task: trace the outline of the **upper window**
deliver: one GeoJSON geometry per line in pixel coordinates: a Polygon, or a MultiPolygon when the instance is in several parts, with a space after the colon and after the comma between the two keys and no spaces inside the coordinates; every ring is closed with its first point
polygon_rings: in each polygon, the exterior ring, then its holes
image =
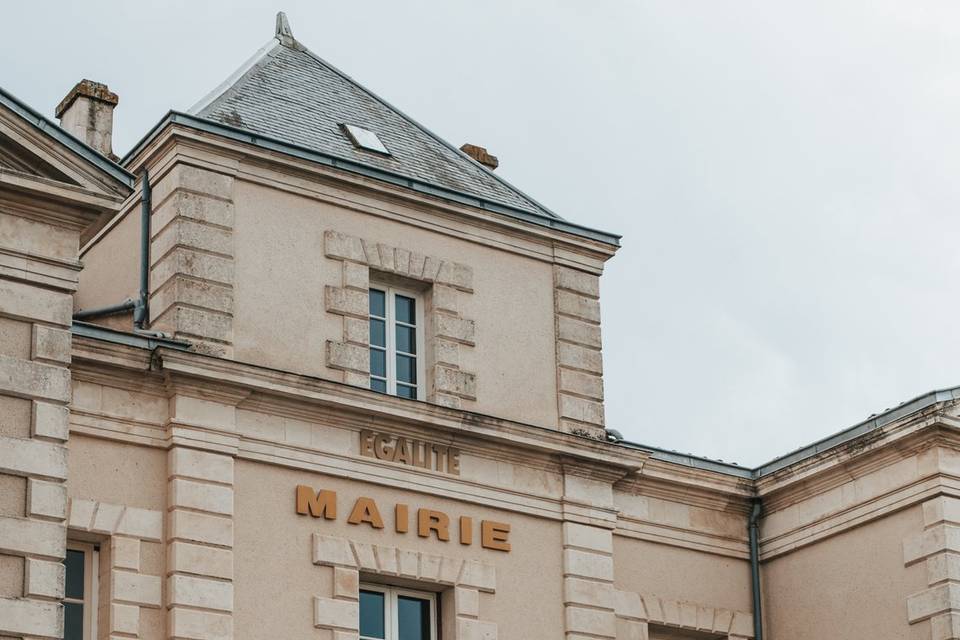
{"type": "Polygon", "coordinates": [[[65,561],[64,634],[64,640],[94,640],[97,636],[96,622],[97,612],[97,581],[98,551],[94,545],[83,543],[75,543],[71,541],[68,544],[65,561]]]}
{"type": "Polygon", "coordinates": [[[360,614],[359,626],[360,640],[436,640],[437,633],[436,614],[436,598],[434,594],[387,587],[376,585],[361,585],[359,610],[360,614]]]}
{"type": "Polygon", "coordinates": [[[414,293],[371,284],[369,291],[371,389],[375,391],[412,399],[423,399],[423,359],[422,352],[423,337],[422,306],[420,297],[414,293]]]}
{"type": "Polygon", "coordinates": [[[372,151],[386,155],[391,155],[390,152],[379,138],[374,132],[355,125],[347,124],[343,124],[342,126],[347,135],[356,147],[366,150],[372,151]]]}

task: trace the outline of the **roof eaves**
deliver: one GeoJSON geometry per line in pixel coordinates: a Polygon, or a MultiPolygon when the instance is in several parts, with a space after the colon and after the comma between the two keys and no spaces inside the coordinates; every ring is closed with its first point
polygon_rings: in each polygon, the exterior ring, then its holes
{"type": "Polygon", "coordinates": [[[0,86],[0,103],[15,113],[45,134],[62,144],[94,166],[118,182],[132,189],[136,181],[136,177],[119,165],[90,147],[32,108],[5,90],[0,86]]]}
{"type": "Polygon", "coordinates": [[[120,162],[127,164],[168,124],[176,124],[218,135],[265,149],[282,153],[413,190],[417,192],[477,208],[614,246],[620,246],[620,235],[589,228],[554,217],[550,217],[420,180],[298,145],[281,140],[182,112],[170,111],[120,162]]]}

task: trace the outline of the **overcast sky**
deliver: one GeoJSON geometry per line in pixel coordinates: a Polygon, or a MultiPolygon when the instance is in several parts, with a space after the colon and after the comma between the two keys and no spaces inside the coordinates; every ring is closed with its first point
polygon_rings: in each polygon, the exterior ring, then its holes
{"type": "Polygon", "coordinates": [[[450,141],[482,144],[500,158],[499,173],[571,221],[623,234],[623,246],[601,279],[608,425],[636,441],[753,466],[932,389],[960,384],[960,179],[960,2],[895,0],[773,2],[766,0],[520,2],[509,0],[212,2],[85,2],[4,4],[0,32],[0,85],[47,115],[78,79],[106,81],[121,98],[116,114],[115,149],[122,156],[170,108],[185,110],[219,83],[273,35],[275,11],[285,9],[298,40],[450,141]]]}

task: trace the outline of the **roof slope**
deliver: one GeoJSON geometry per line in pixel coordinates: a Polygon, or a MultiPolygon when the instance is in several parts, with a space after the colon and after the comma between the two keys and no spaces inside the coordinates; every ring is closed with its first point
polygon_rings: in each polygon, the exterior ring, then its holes
{"type": "Polygon", "coordinates": [[[285,16],[278,15],[277,36],[212,94],[190,109],[190,113],[204,119],[266,136],[315,151],[355,162],[555,220],[559,217],[390,105],[311,52],[292,37],[285,16]],[[340,124],[356,125],[375,132],[392,154],[386,156],[356,148],[341,130],[340,124]]]}

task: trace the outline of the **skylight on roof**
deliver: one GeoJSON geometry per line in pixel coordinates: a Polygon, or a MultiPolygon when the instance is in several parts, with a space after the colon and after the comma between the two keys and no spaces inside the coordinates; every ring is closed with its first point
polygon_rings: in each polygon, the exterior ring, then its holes
{"type": "Polygon", "coordinates": [[[390,155],[389,151],[375,133],[366,129],[350,124],[343,124],[342,126],[348,136],[356,147],[362,149],[379,153],[386,155],[390,155]]]}

